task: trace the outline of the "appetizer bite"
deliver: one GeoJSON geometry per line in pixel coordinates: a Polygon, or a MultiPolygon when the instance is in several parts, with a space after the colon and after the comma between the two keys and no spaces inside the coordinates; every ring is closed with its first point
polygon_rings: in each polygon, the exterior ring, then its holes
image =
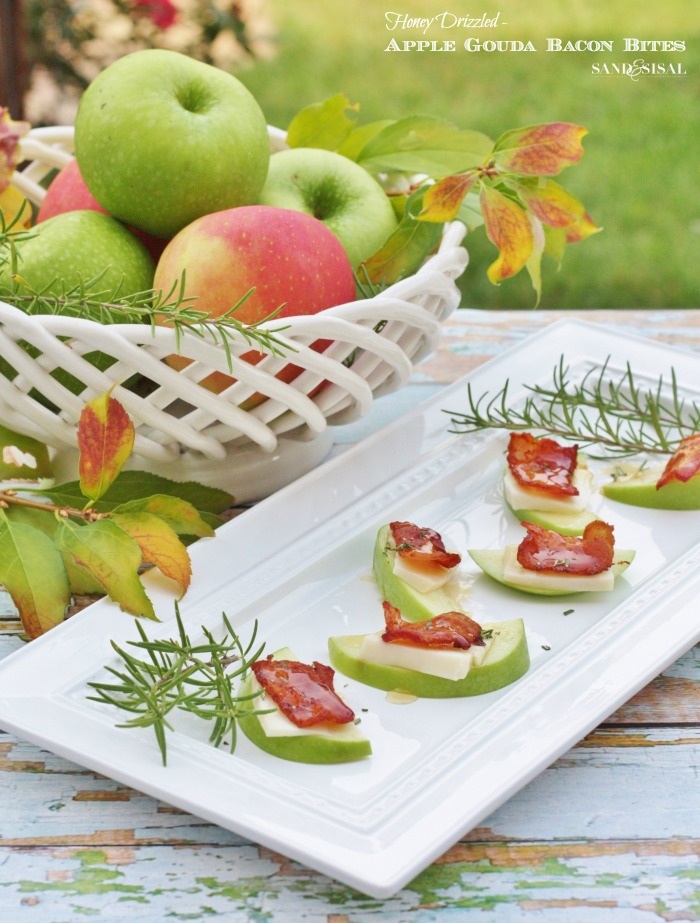
{"type": "Polygon", "coordinates": [[[512,683],[527,671],[530,661],[523,622],[519,619],[481,626],[463,612],[449,611],[422,622],[404,620],[400,611],[389,602],[383,601],[385,630],[370,634],[333,637],[329,638],[329,653],[331,661],[337,670],[358,681],[382,690],[402,692],[425,698],[463,697],[487,693],[512,683]]]}
{"type": "Polygon", "coordinates": [[[446,550],[440,534],[432,529],[419,527],[412,523],[395,521],[380,528],[376,539],[373,558],[373,572],[382,596],[411,620],[422,621],[448,611],[458,609],[456,602],[446,589],[446,585],[461,561],[461,555],[446,550]]]}
{"type": "Polygon", "coordinates": [[[586,526],[581,537],[565,535],[530,522],[521,522],[528,533],[519,545],[509,545],[502,549],[468,550],[470,557],[488,576],[512,588],[539,595],[561,595],[571,593],[613,590],[615,577],[622,573],[633,560],[635,552],[631,550],[615,551],[614,544],[613,527],[602,521],[596,520],[586,526]]]}
{"type": "Polygon", "coordinates": [[[683,438],[663,470],[659,466],[653,467],[637,466],[628,473],[623,470],[614,480],[602,487],[602,493],[610,499],[626,504],[649,508],[672,510],[700,510],[700,433],[683,438]]]}
{"type": "Polygon", "coordinates": [[[371,744],[355,724],[355,714],[334,690],[334,669],[315,661],[311,664],[299,663],[288,648],[284,648],[255,663],[241,685],[240,696],[250,696],[251,712],[239,718],[239,725],[244,734],[258,747],[275,756],[296,762],[326,764],[355,761],[371,755],[371,744]]]}
{"type": "Polygon", "coordinates": [[[580,535],[587,524],[595,520],[596,515],[586,508],[594,489],[593,477],[576,445],[564,446],[549,438],[538,439],[529,433],[513,431],[510,435],[507,457],[508,466],[504,476],[504,495],[507,504],[519,519],[534,523],[564,535],[580,535]]]}

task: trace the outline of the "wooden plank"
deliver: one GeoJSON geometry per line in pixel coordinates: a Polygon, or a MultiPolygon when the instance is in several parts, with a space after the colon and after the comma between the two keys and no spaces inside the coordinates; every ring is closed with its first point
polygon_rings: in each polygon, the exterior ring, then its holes
{"type": "Polygon", "coordinates": [[[226,919],[226,923],[313,921],[320,923],[375,923],[381,913],[382,923],[429,923],[464,920],[471,909],[480,923],[553,920],[647,923],[651,920],[700,920],[700,840],[683,840],[672,843],[650,840],[599,842],[580,840],[569,843],[488,844],[472,843],[458,845],[391,899],[377,902],[267,850],[248,845],[225,847],[140,847],[0,849],[0,908],[7,923],[43,923],[81,919],[99,913],[102,922],[226,919]]]}
{"type": "MultiPolygon", "coordinates": [[[[596,839],[694,837],[700,812],[700,789],[696,781],[700,771],[700,728],[608,728],[595,731],[485,820],[473,835],[482,841],[576,839],[583,833],[596,839]]],[[[3,846],[71,845],[228,844],[241,841],[232,834],[162,804],[119,783],[89,771],[6,734],[0,734],[0,788],[6,795],[3,803],[0,842],[3,846]]]]}

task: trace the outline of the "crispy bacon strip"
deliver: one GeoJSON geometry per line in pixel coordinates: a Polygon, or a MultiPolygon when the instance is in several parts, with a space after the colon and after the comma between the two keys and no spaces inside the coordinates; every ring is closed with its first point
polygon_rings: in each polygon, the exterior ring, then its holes
{"type": "Polygon", "coordinates": [[[481,626],[465,614],[454,611],[444,613],[423,622],[410,622],[403,619],[399,610],[384,600],[383,605],[386,630],[382,635],[382,640],[386,642],[404,642],[425,647],[452,649],[468,649],[473,645],[484,646],[481,626]]]}
{"type": "Polygon", "coordinates": [[[440,534],[431,529],[419,527],[411,522],[390,522],[390,528],[397,552],[400,556],[419,562],[429,562],[438,564],[446,568],[456,567],[461,562],[461,554],[447,552],[440,534]]]}
{"type": "Polygon", "coordinates": [[[700,432],[682,439],[676,452],[672,455],[656,485],[657,490],[674,480],[686,482],[700,470],[700,432]]]}
{"type": "Polygon", "coordinates": [[[564,536],[531,523],[525,522],[520,523],[527,529],[528,534],[518,547],[517,560],[526,569],[540,572],[567,573],[581,575],[593,575],[608,570],[613,563],[614,547],[613,527],[599,519],[586,525],[582,536],[564,536]]]}
{"type": "Polygon", "coordinates": [[[524,487],[538,489],[554,496],[575,496],[580,493],[573,483],[573,477],[577,464],[578,446],[566,447],[549,438],[537,439],[529,433],[511,432],[510,437],[507,458],[509,468],[514,478],[524,487]]]}
{"type": "Polygon", "coordinates": [[[252,664],[251,668],[260,685],[289,720],[299,727],[310,727],[321,723],[346,724],[354,719],[354,713],[336,694],[333,687],[334,669],[315,661],[311,665],[287,660],[273,660],[271,655],[252,664]]]}

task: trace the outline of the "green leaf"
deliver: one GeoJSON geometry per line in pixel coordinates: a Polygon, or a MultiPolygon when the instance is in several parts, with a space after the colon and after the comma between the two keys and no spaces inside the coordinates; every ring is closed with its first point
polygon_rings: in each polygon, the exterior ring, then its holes
{"type": "Polygon", "coordinates": [[[394,123],[394,120],[387,119],[371,122],[356,128],[351,132],[337,150],[337,152],[350,159],[356,162],[360,153],[367,143],[381,131],[394,123]]]}
{"type": "Polygon", "coordinates": [[[540,302],[542,289],[541,268],[542,255],[544,251],[545,243],[544,226],[537,217],[529,214],[529,218],[533,234],[533,245],[531,253],[525,265],[536,294],[536,302],[534,307],[538,307],[540,302]]]}
{"type": "Polygon", "coordinates": [[[142,560],[142,555],[137,543],[115,523],[107,519],[100,520],[80,526],[68,519],[62,519],[56,533],[56,544],[59,549],[70,555],[74,563],[87,569],[110,597],[125,611],[137,616],[157,619],[152,604],[145,592],[137,572],[142,560]]]}
{"type": "MultiPolygon", "coordinates": [[[[189,502],[198,510],[219,513],[232,506],[235,501],[232,495],[220,489],[206,486],[194,481],[178,482],[152,473],[139,471],[122,471],[110,488],[93,506],[101,512],[109,512],[119,505],[132,500],[147,498],[157,493],[180,498],[189,502]]],[[[42,495],[48,497],[57,505],[79,507],[84,506],[84,497],[76,480],[41,491],[42,495]]]]}
{"type": "Polygon", "coordinates": [[[564,256],[567,242],[566,237],[566,229],[560,228],[554,228],[544,225],[545,243],[544,254],[556,260],[560,268],[564,256]]]}
{"type": "Polygon", "coordinates": [[[6,588],[19,612],[24,628],[30,638],[35,638],[62,621],[70,598],[68,579],[60,554],[51,540],[44,533],[29,525],[11,521],[3,514],[0,518],[0,581],[6,588]]]}
{"type": "Polygon", "coordinates": [[[390,284],[415,272],[440,241],[442,232],[442,224],[417,220],[415,216],[422,210],[424,193],[428,187],[421,187],[408,198],[402,218],[397,227],[383,246],[361,266],[358,274],[361,282],[366,278],[374,284],[390,284]]]}
{"type": "Polygon", "coordinates": [[[469,231],[473,231],[484,225],[484,218],[481,209],[478,192],[472,190],[466,197],[461,204],[459,211],[456,218],[465,225],[469,231]]]}
{"type": "MultiPolygon", "coordinates": [[[[12,523],[21,523],[36,528],[45,534],[53,543],[58,525],[58,521],[51,510],[44,511],[34,508],[11,504],[5,512],[12,523]]],[[[76,565],[68,554],[61,553],[65,570],[67,574],[71,593],[79,595],[87,595],[104,594],[104,589],[84,568],[76,565]]]]}
{"type": "Polygon", "coordinates": [[[29,436],[18,434],[0,424],[0,480],[31,479],[49,478],[53,475],[47,447],[29,436]]]}
{"type": "Polygon", "coordinates": [[[341,93],[322,102],[305,107],[292,119],[287,132],[287,144],[293,148],[302,147],[319,148],[334,151],[345,141],[355,126],[356,115],[349,117],[348,112],[356,113],[360,104],[351,104],[345,95],[341,93]]]}
{"type": "Polygon", "coordinates": [[[192,504],[180,498],[161,494],[157,494],[141,499],[133,500],[115,507],[112,513],[136,513],[143,512],[152,514],[158,517],[178,534],[183,535],[192,535],[200,537],[212,537],[215,533],[212,527],[192,504]]]}
{"type": "Polygon", "coordinates": [[[438,177],[465,171],[484,162],[492,150],[493,142],[486,136],[478,132],[460,129],[445,120],[429,116],[417,116],[398,120],[385,128],[368,141],[357,157],[357,162],[371,173],[400,172],[411,175],[426,174],[432,177],[438,177]]]}

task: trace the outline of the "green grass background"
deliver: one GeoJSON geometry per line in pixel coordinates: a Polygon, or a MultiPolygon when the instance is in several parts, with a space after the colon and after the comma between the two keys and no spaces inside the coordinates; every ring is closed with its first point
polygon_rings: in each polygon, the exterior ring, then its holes
{"type": "MultiPolygon", "coordinates": [[[[558,120],[575,122],[588,128],[582,162],[560,175],[562,184],[581,199],[603,232],[568,248],[561,270],[550,259],[544,264],[542,308],[700,308],[700,200],[698,196],[698,125],[700,20],[696,0],[667,0],[663,3],[640,3],[635,0],[542,0],[528,4],[521,0],[484,1],[477,7],[469,0],[351,0],[314,0],[308,3],[268,0],[275,54],[268,60],[260,59],[236,73],[256,96],[271,123],[284,127],[299,108],[341,91],[360,104],[362,121],[424,113],[445,117],[462,127],[480,130],[495,138],[505,130],[529,124],[558,120]],[[392,53],[384,50],[393,36],[399,41],[421,37],[417,30],[386,31],[384,16],[386,9],[421,18],[446,10],[458,16],[500,13],[501,27],[476,31],[431,29],[428,38],[457,40],[456,52],[392,53]],[[630,61],[635,58],[683,64],[687,77],[597,77],[590,74],[592,61],[630,61]],[[460,47],[466,38],[531,40],[538,49],[535,53],[468,53],[460,47]],[[617,52],[546,53],[544,49],[546,36],[568,39],[615,39],[617,52]],[[685,40],[685,53],[622,53],[622,38],[685,40]]],[[[468,240],[471,262],[462,280],[463,306],[482,308],[532,308],[535,297],[525,272],[495,288],[486,277],[486,269],[497,253],[480,228],[468,240]]]]}

